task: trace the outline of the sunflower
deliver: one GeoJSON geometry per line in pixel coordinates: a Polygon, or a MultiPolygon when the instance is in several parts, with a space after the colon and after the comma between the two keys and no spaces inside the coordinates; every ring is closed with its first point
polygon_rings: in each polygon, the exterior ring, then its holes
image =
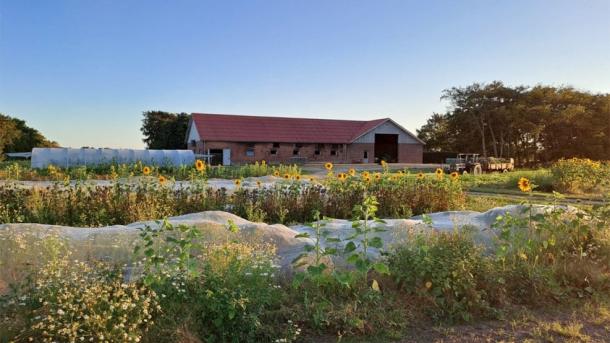
{"type": "Polygon", "coordinates": [[[519,189],[523,192],[529,192],[532,190],[532,186],[530,180],[524,177],[521,177],[518,182],[518,185],[519,189]]]}
{"type": "Polygon", "coordinates": [[[363,178],[366,183],[370,183],[371,181],[371,180],[370,176],[367,176],[363,178]]]}
{"type": "Polygon", "coordinates": [[[404,175],[404,171],[403,170],[399,170],[398,173],[400,176],[404,175]]]}
{"type": "Polygon", "coordinates": [[[355,176],[356,174],[356,170],[354,168],[350,168],[348,171],[348,174],[351,176],[355,176]]]}
{"type": "Polygon", "coordinates": [[[377,173],[374,174],[375,181],[376,180],[380,180],[381,178],[381,174],[377,172],[377,173]]]}
{"type": "Polygon", "coordinates": [[[417,179],[424,179],[425,175],[421,172],[420,171],[417,175],[417,179]]]}
{"type": "Polygon", "coordinates": [[[260,188],[262,187],[262,184],[260,180],[257,180],[256,183],[257,187],[260,188]]]}
{"type": "Polygon", "coordinates": [[[456,171],[455,171],[451,173],[450,176],[452,180],[458,180],[459,178],[459,173],[456,171]]]}
{"type": "Polygon", "coordinates": [[[147,166],[145,166],[142,171],[144,175],[150,175],[151,171],[151,168],[147,166]]]}
{"type": "Polygon", "coordinates": [[[290,179],[291,177],[291,175],[287,173],[285,174],[284,174],[283,178],[286,179],[290,179]]]}
{"type": "Polygon", "coordinates": [[[441,168],[437,168],[435,172],[436,175],[439,179],[443,177],[444,176],[444,172],[441,168]]]}
{"type": "Polygon", "coordinates": [[[276,170],[275,170],[273,174],[275,177],[279,177],[280,176],[280,172],[276,170]]]}
{"type": "Polygon", "coordinates": [[[328,162],[324,165],[326,169],[326,170],[331,171],[333,168],[333,164],[329,162],[328,162]]]}
{"type": "Polygon", "coordinates": [[[344,173],[339,173],[337,176],[338,179],[342,181],[344,181],[347,177],[348,176],[344,173]]]}
{"type": "Polygon", "coordinates": [[[363,171],[362,174],[361,174],[363,178],[370,178],[370,173],[367,171],[363,171]]]}
{"type": "Polygon", "coordinates": [[[235,186],[239,187],[241,184],[241,180],[239,179],[235,179],[234,182],[235,186]]]}
{"type": "Polygon", "coordinates": [[[299,174],[295,175],[294,174],[294,179],[298,181],[302,180],[301,179],[301,175],[297,175],[299,174]]]}
{"type": "Polygon", "coordinates": [[[164,176],[160,175],[158,178],[159,183],[163,185],[164,184],[168,181],[167,180],[164,176]]]}
{"type": "Polygon", "coordinates": [[[381,160],[381,163],[380,163],[382,167],[386,167],[387,166],[387,162],[385,160],[381,160]]]}
{"type": "Polygon", "coordinates": [[[201,160],[197,159],[199,160],[196,160],[195,165],[196,170],[201,172],[205,170],[205,163],[201,160]]]}
{"type": "Polygon", "coordinates": [[[266,165],[266,161],[264,160],[262,160],[261,163],[262,166],[265,166],[266,165]]]}
{"type": "Polygon", "coordinates": [[[315,182],[315,178],[314,177],[310,177],[309,180],[309,182],[313,182],[311,183],[315,182]]]}

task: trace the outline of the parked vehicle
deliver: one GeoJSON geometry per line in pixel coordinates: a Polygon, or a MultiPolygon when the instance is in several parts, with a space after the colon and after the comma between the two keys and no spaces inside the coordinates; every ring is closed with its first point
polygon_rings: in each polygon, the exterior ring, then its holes
{"type": "Polygon", "coordinates": [[[495,171],[502,172],[507,172],[514,169],[514,158],[503,159],[491,157],[480,157],[480,154],[459,153],[456,158],[446,158],[444,169],[446,173],[457,172],[462,174],[466,173],[478,175],[484,172],[491,172],[495,171]]]}

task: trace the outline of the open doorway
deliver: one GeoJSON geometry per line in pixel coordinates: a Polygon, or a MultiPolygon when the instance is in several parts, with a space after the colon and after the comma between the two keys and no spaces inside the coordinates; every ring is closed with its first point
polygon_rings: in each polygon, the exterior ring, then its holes
{"type": "Polygon", "coordinates": [[[375,162],[379,162],[383,160],[389,163],[394,163],[398,162],[398,134],[375,134],[375,138],[374,153],[375,162]]]}
{"type": "Polygon", "coordinates": [[[211,154],[210,164],[213,165],[222,165],[223,163],[223,150],[221,149],[210,149],[209,152],[210,156],[211,154]]]}

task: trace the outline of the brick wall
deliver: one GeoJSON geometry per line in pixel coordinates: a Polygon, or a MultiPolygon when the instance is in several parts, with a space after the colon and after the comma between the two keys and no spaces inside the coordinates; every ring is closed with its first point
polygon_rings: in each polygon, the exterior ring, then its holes
{"type": "MultiPolygon", "coordinates": [[[[293,155],[294,144],[288,143],[280,143],[279,148],[273,148],[273,143],[254,143],[254,156],[247,156],[246,152],[248,144],[235,142],[205,142],[199,141],[195,145],[189,144],[189,148],[194,150],[197,153],[207,153],[208,149],[231,149],[231,160],[232,164],[247,163],[264,160],[271,163],[290,162],[292,157],[304,157],[309,162],[357,163],[363,163],[364,151],[368,151],[368,163],[374,163],[374,144],[366,143],[356,143],[349,145],[341,145],[323,144],[318,155],[314,154],[318,144],[302,144],[297,155],[293,155]],[[271,150],[276,150],[276,154],[272,155],[271,150]],[[330,153],[334,151],[334,156],[330,153]]],[[[403,163],[422,163],[423,146],[416,144],[399,144],[398,151],[398,162],[403,163]]]]}
{"type": "Polygon", "coordinates": [[[398,149],[398,163],[422,163],[423,155],[423,145],[419,144],[399,144],[398,149]]]}

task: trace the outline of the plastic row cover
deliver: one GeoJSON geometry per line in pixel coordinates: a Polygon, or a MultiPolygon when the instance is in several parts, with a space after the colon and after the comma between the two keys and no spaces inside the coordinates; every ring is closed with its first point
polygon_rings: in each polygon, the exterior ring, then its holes
{"type": "Polygon", "coordinates": [[[68,148],[33,148],[32,153],[31,164],[33,168],[44,168],[50,165],[61,167],[67,167],[87,165],[100,165],[112,163],[129,164],[140,161],[145,164],[156,165],[165,165],[176,166],[193,164],[195,160],[194,152],[190,150],[147,150],[125,149],[96,149],[84,148],[80,149],[68,148]]]}

